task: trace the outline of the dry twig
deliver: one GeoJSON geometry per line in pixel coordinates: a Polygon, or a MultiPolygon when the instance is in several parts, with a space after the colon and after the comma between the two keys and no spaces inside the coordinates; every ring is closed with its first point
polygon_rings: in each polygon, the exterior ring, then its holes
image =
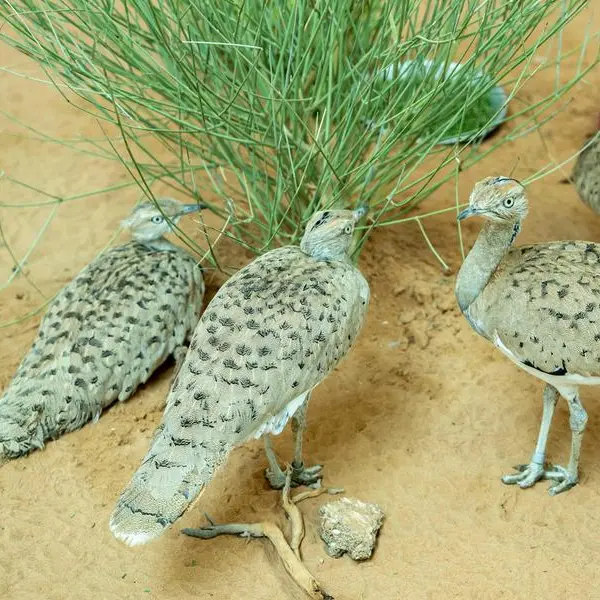
{"type": "Polygon", "coordinates": [[[307,596],[315,600],[333,600],[333,597],[326,593],[319,582],[315,579],[302,562],[300,552],[300,545],[304,536],[304,524],[303,517],[297,506],[298,503],[308,498],[316,497],[324,493],[337,494],[344,490],[338,489],[321,488],[300,493],[291,499],[290,494],[291,470],[288,466],[286,482],[282,492],[282,505],[291,523],[290,544],[286,539],[280,527],[273,522],[267,521],[250,524],[235,523],[218,525],[206,514],[209,525],[201,528],[186,528],[181,531],[187,535],[203,539],[209,539],[222,535],[237,535],[248,538],[266,538],[270,540],[282,561],[286,570],[299,587],[303,589],[307,596]]]}

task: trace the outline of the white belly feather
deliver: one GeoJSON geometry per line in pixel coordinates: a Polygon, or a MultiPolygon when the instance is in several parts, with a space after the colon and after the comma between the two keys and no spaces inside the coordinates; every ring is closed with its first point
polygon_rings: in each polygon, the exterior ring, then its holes
{"type": "Polygon", "coordinates": [[[307,392],[297,397],[286,405],[282,411],[264,421],[251,437],[258,439],[265,434],[271,433],[278,436],[283,430],[289,420],[301,406],[308,396],[309,392],[307,392]]]}

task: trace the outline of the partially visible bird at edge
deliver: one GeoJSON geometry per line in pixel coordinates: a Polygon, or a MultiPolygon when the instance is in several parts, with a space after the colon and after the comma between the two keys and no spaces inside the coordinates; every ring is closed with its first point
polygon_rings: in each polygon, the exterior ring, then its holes
{"type": "Polygon", "coordinates": [[[577,157],[573,171],[571,175],[566,181],[573,183],[582,201],[598,214],[600,213],[600,118],[597,125],[597,132],[588,138],[577,157]]]}
{"type": "Polygon", "coordinates": [[[182,216],[204,208],[199,204],[184,204],[169,198],[162,198],[155,203],[140,203],[121,224],[130,230],[133,241],[103,252],[80,272],[51,302],[32,345],[0,399],[0,463],[44,447],[44,443],[98,419],[102,411],[116,400],[126,401],[170,355],[183,359],[187,342],[200,316],[204,292],[202,269],[189,253],[163,237],[182,216]]]}
{"type": "Polygon", "coordinates": [[[363,323],[369,300],[369,285],[349,257],[355,224],[367,211],[359,209],[322,211],[314,214],[308,222],[300,246],[280,247],[257,258],[230,278],[221,288],[202,315],[183,363],[168,395],[165,412],[145,458],[119,499],[110,520],[110,528],[115,536],[130,545],[145,543],[159,536],[174,523],[207,486],[232,449],[249,440],[263,437],[269,466],[267,476],[273,488],[283,488],[285,477],[272,448],[270,434],[279,434],[291,418],[295,441],[292,477],[293,485],[315,485],[320,481],[321,466],[306,467],[303,462],[302,445],[306,408],[311,392],[335,367],[349,350],[363,323]]]}
{"type": "Polygon", "coordinates": [[[503,477],[503,482],[529,488],[542,479],[551,480],[550,494],[555,495],[574,486],[579,480],[578,468],[583,436],[588,417],[579,397],[580,385],[600,385],[600,245],[584,241],[560,241],[516,247],[512,245],[528,212],[528,203],[524,188],[519,182],[509,177],[490,177],[476,184],[470,196],[469,207],[458,215],[459,220],[477,216],[485,217],[485,221],[478,238],[459,271],[456,284],[456,295],[460,309],[474,330],[493,344],[519,367],[545,383],[542,420],[536,446],[528,463],[517,467],[516,472],[503,477]],[[553,414],[560,395],[566,400],[570,412],[571,446],[570,458],[567,467],[548,464],[546,460],[546,445],[553,414]]]}

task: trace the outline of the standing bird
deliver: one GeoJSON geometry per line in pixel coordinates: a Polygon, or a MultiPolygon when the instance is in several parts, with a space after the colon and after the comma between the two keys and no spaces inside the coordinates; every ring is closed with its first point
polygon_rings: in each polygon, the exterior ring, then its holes
{"type": "Polygon", "coordinates": [[[369,288],[365,279],[350,261],[349,255],[355,223],[367,212],[360,209],[354,212],[343,210],[317,212],[309,221],[300,245],[275,249],[256,259],[229,279],[211,301],[198,324],[185,359],[169,393],[165,412],[146,457],[118,501],[109,523],[113,534],[130,545],[141,544],[159,536],[179,517],[206,486],[234,447],[251,439],[263,436],[269,465],[267,476],[273,487],[282,488],[286,479],[271,448],[269,433],[279,434],[291,417],[295,439],[295,451],[292,478],[295,485],[317,483],[321,466],[305,468],[302,458],[302,436],[305,420],[305,411],[311,391],[331,372],[348,351],[360,329],[368,306],[369,288]]]}
{"type": "Polygon", "coordinates": [[[529,464],[520,466],[517,473],[502,477],[505,484],[517,484],[522,488],[532,487],[539,479],[549,479],[556,482],[548,491],[554,495],[569,489],[578,482],[578,466],[582,439],[588,416],[579,399],[579,385],[600,385],[600,245],[578,241],[561,241],[511,248],[529,208],[523,186],[516,180],[506,177],[490,177],[476,184],[470,197],[469,207],[458,215],[459,220],[480,215],[487,219],[474,246],[461,267],[456,284],[456,295],[460,309],[474,330],[488,340],[520,367],[546,383],[543,398],[543,417],[537,443],[529,464]],[[545,465],[545,449],[552,418],[559,394],[568,402],[572,439],[570,460],[567,467],[555,466],[548,469],[545,465]]]}
{"type": "Polygon", "coordinates": [[[0,400],[0,463],[44,446],[44,442],[79,428],[91,420],[97,420],[102,410],[116,400],[126,401],[135,391],[170,354],[182,356],[181,348],[198,322],[204,293],[202,272],[194,258],[181,248],[162,238],[183,215],[204,208],[197,204],[183,204],[171,199],[158,200],[158,207],[150,203],[139,204],[122,224],[131,230],[133,241],[102,253],[57,294],[42,321],[35,341],[0,400]]]}
{"type": "Polygon", "coordinates": [[[587,140],[585,144],[577,158],[573,172],[568,181],[573,183],[581,199],[595,212],[600,214],[600,133],[587,140]]]}

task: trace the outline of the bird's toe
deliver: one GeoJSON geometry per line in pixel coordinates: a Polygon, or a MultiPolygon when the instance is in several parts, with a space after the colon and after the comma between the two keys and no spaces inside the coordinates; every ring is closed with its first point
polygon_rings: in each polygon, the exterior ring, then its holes
{"type": "Polygon", "coordinates": [[[512,474],[503,476],[501,481],[505,484],[510,485],[516,484],[523,489],[531,487],[538,481],[544,477],[544,468],[542,464],[532,462],[532,463],[525,465],[518,465],[514,468],[517,472],[512,474]]]}
{"type": "Polygon", "coordinates": [[[569,472],[566,468],[556,465],[545,473],[545,478],[555,481],[557,482],[548,489],[549,495],[554,496],[570,489],[578,483],[578,475],[569,472]]]}
{"type": "Polygon", "coordinates": [[[311,487],[320,485],[323,467],[322,465],[315,465],[309,467],[293,465],[291,482],[292,480],[292,486],[296,487],[302,485],[311,487]]]}
{"type": "Polygon", "coordinates": [[[270,486],[274,489],[278,490],[283,488],[285,484],[286,480],[286,475],[281,470],[277,471],[274,471],[270,469],[265,469],[265,476],[268,481],[270,486]]]}

